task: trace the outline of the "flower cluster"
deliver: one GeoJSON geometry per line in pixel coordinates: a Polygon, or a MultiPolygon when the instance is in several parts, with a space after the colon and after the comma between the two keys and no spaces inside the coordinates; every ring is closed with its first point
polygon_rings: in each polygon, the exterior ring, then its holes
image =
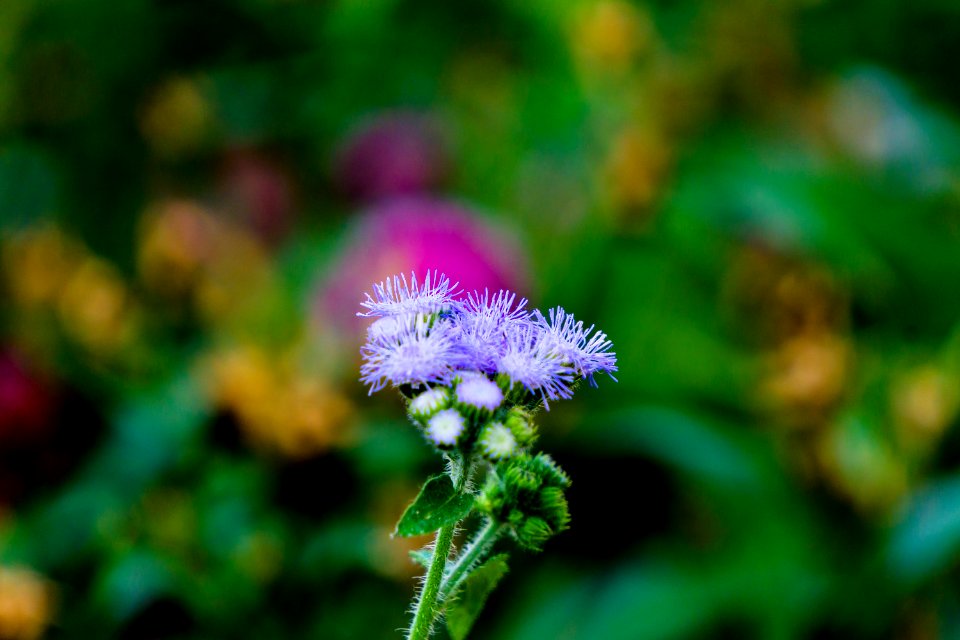
{"type": "Polygon", "coordinates": [[[472,293],[460,300],[456,285],[443,275],[428,272],[422,282],[412,273],[409,280],[403,274],[374,285],[373,295],[367,294],[360,316],[373,318],[362,352],[361,379],[373,393],[390,384],[413,391],[439,385],[455,390],[455,403],[467,410],[494,412],[506,399],[517,405],[541,403],[548,409],[551,400],[570,398],[577,382],[584,379],[594,384],[595,374],[616,372],[616,357],[608,337],[559,308],[549,310],[548,315],[526,309],[527,301],[508,291],[472,293]]]}
{"type": "MultiPolygon", "coordinates": [[[[441,609],[458,607],[458,593],[466,589],[471,572],[484,570],[501,576],[506,566],[503,554],[483,563],[501,537],[511,539],[521,550],[540,551],[547,540],[568,527],[569,513],[565,493],[571,480],[547,454],[532,451],[537,435],[532,416],[539,407],[549,408],[549,401],[570,398],[580,380],[595,384],[595,375],[618,370],[609,338],[558,307],[545,314],[527,308],[527,301],[508,291],[462,294],[446,276],[429,271],[421,282],[415,274],[395,276],[376,285],[363,302],[360,316],[372,319],[362,351],[361,379],[372,393],[392,384],[408,399],[407,413],[429,442],[447,459],[448,483],[432,477],[401,519],[397,531],[406,536],[438,529],[433,549],[420,553],[429,559],[423,589],[417,594],[408,640],[428,638],[441,609]],[[448,565],[454,530],[475,510],[483,523],[448,565]],[[480,486],[472,482],[478,471],[486,475],[480,486]]],[[[464,637],[458,622],[463,612],[447,618],[453,637],[464,637]]]]}

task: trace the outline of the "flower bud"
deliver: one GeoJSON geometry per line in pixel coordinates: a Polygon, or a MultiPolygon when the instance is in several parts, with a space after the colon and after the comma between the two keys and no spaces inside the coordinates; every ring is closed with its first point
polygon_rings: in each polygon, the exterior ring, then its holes
{"type": "Polygon", "coordinates": [[[462,416],[454,409],[444,409],[432,416],[427,422],[425,433],[429,440],[439,448],[446,449],[456,446],[465,429],[465,422],[462,416]]]}
{"type": "Polygon", "coordinates": [[[519,466],[512,466],[504,473],[502,478],[507,496],[511,499],[518,500],[525,495],[536,491],[540,488],[541,480],[537,475],[526,469],[519,466]]]}
{"type": "Polygon", "coordinates": [[[535,426],[528,412],[518,407],[512,407],[508,413],[504,422],[505,426],[510,430],[517,443],[521,447],[526,447],[531,445],[536,441],[538,434],[535,426]]]}
{"type": "Polygon", "coordinates": [[[519,545],[523,548],[533,551],[540,551],[544,543],[555,533],[546,521],[536,516],[533,516],[526,519],[520,527],[515,529],[515,537],[519,545]]]}
{"type": "Polygon", "coordinates": [[[481,452],[488,460],[495,461],[512,457],[518,450],[518,442],[511,430],[502,423],[498,422],[493,422],[484,426],[480,433],[478,443],[481,452]]]}
{"type": "Polygon", "coordinates": [[[441,411],[450,407],[450,393],[448,389],[444,387],[435,387],[426,390],[415,397],[410,403],[408,407],[408,414],[417,421],[425,425],[431,418],[441,411]]]}
{"type": "Polygon", "coordinates": [[[457,404],[463,413],[477,419],[483,419],[490,416],[503,403],[504,395],[499,386],[481,373],[470,372],[462,375],[456,387],[455,395],[457,404]]]}
{"type": "Polygon", "coordinates": [[[562,489],[555,487],[543,487],[538,496],[538,510],[549,524],[553,530],[558,532],[566,529],[570,520],[568,504],[562,489]]]}
{"type": "Polygon", "coordinates": [[[515,508],[510,510],[510,511],[506,518],[505,517],[506,522],[516,527],[520,526],[525,520],[525,514],[519,509],[515,508]]]}
{"type": "Polygon", "coordinates": [[[543,453],[539,453],[528,461],[528,468],[541,479],[545,485],[556,487],[563,489],[567,488],[571,485],[571,481],[567,475],[548,454],[543,453]]]}
{"type": "Polygon", "coordinates": [[[510,376],[504,373],[500,373],[496,375],[496,382],[502,392],[505,399],[508,404],[517,405],[529,405],[535,402],[537,398],[527,389],[521,384],[516,383],[510,376]]]}

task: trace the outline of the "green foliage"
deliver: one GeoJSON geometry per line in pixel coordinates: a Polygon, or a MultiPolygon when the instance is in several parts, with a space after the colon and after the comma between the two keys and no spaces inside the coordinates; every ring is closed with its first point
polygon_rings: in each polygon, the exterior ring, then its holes
{"type": "MultiPolygon", "coordinates": [[[[48,390],[0,413],[0,582],[10,567],[27,566],[55,587],[49,638],[300,638],[396,640],[413,587],[407,542],[386,535],[436,453],[388,400],[369,399],[354,381],[358,326],[349,323],[363,285],[350,283],[362,266],[413,268],[394,243],[343,268],[338,261],[367,227],[367,204],[349,200],[336,184],[338,149],[358,124],[385,112],[410,109],[436,115],[447,138],[446,182],[428,195],[471,204],[523,258],[496,264],[538,308],[559,304],[598,323],[617,344],[620,378],[532,421],[537,400],[516,386],[509,397],[527,404],[497,413],[522,448],[543,445],[576,474],[573,488],[555,464],[535,458],[474,475],[480,514],[495,516],[505,532],[473,562],[523,546],[552,552],[510,572],[510,598],[489,599],[480,617],[448,599],[447,619],[466,621],[476,639],[661,640],[682,637],[960,637],[960,487],[960,195],[960,12],[954,0],[860,2],[638,1],[441,3],[394,0],[151,2],[0,0],[0,358],[14,353],[48,390]],[[21,232],[53,228],[69,243],[23,257],[21,232]],[[171,240],[152,284],[142,269],[157,238],[171,240]],[[632,502],[630,527],[610,521],[610,494],[632,502]],[[174,197],[173,224],[147,243],[147,229],[174,197]],[[329,282],[350,290],[343,301],[317,311],[329,282]],[[548,542],[573,511],[577,531],[563,545],[548,542]],[[220,351],[259,353],[240,368],[220,351]],[[225,364],[235,375],[223,386],[210,372],[225,364]],[[228,179],[238,158],[240,187],[228,179]]],[[[469,512],[440,480],[406,515],[410,531],[428,532],[469,512]]],[[[495,585],[479,568],[468,580],[478,594],[495,585]]],[[[1,380],[0,404],[27,388],[1,380]]],[[[411,555],[425,569],[434,557],[423,549],[411,555]]]]}
{"type": "Polygon", "coordinates": [[[455,524],[469,515],[474,505],[474,499],[472,495],[456,491],[449,476],[442,474],[430,477],[423,486],[417,497],[407,508],[397,524],[395,534],[404,537],[427,534],[446,526],[455,524]]]}
{"type": "Polygon", "coordinates": [[[897,576],[912,585],[935,576],[960,556],[960,478],[951,476],[940,479],[914,497],[897,525],[891,533],[888,550],[888,562],[897,576]]]}
{"type": "Polygon", "coordinates": [[[459,590],[446,602],[445,611],[446,625],[452,640],[463,640],[467,637],[489,596],[508,571],[507,556],[502,554],[491,558],[481,565],[473,570],[463,582],[459,590]]]}
{"type": "Polygon", "coordinates": [[[41,149],[23,145],[10,145],[0,148],[0,211],[9,213],[0,216],[0,231],[7,230],[11,227],[26,227],[31,224],[35,225],[48,219],[57,212],[59,186],[56,182],[57,178],[54,168],[50,166],[50,160],[41,149]]]}

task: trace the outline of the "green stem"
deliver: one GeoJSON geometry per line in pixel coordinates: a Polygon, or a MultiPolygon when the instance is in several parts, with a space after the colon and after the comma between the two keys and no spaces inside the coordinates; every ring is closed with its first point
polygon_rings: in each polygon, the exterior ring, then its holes
{"type": "Polygon", "coordinates": [[[455,525],[450,525],[440,529],[437,534],[431,563],[422,589],[416,603],[414,617],[407,638],[411,640],[427,640],[432,633],[434,622],[440,611],[437,600],[445,566],[452,542],[455,525]]]}
{"type": "MultiPolygon", "coordinates": [[[[438,598],[456,526],[452,524],[441,528],[436,535],[432,559],[423,586],[415,603],[413,619],[406,640],[428,640],[432,633],[435,621],[441,610],[438,598]]],[[[451,458],[449,472],[457,493],[461,493],[466,485],[469,470],[462,458],[451,458]]]]}
{"type": "Polygon", "coordinates": [[[499,536],[502,530],[500,526],[491,519],[487,519],[485,523],[472,540],[464,549],[457,560],[444,579],[440,587],[441,598],[445,599],[455,592],[469,570],[474,567],[483,555],[487,553],[499,536]]]}

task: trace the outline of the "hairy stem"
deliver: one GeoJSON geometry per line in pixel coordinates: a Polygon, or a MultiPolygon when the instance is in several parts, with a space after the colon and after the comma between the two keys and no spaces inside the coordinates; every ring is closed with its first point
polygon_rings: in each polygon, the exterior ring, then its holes
{"type": "MultiPolygon", "coordinates": [[[[432,559],[422,588],[414,606],[414,616],[407,634],[407,640],[427,640],[432,634],[434,623],[441,610],[440,592],[447,561],[456,527],[456,523],[441,528],[436,535],[432,559]]],[[[462,458],[451,457],[448,471],[457,493],[461,493],[466,485],[470,469],[462,458]]]]}
{"type": "Polygon", "coordinates": [[[501,525],[488,518],[484,524],[471,541],[464,549],[450,570],[444,578],[440,587],[440,595],[444,600],[455,592],[467,574],[489,550],[496,541],[502,530],[501,525]]]}
{"type": "Polygon", "coordinates": [[[416,602],[414,616],[407,636],[408,640],[427,640],[432,633],[434,623],[440,611],[438,600],[443,573],[452,542],[455,525],[450,525],[440,529],[437,534],[434,547],[433,557],[422,589],[416,602]]]}

